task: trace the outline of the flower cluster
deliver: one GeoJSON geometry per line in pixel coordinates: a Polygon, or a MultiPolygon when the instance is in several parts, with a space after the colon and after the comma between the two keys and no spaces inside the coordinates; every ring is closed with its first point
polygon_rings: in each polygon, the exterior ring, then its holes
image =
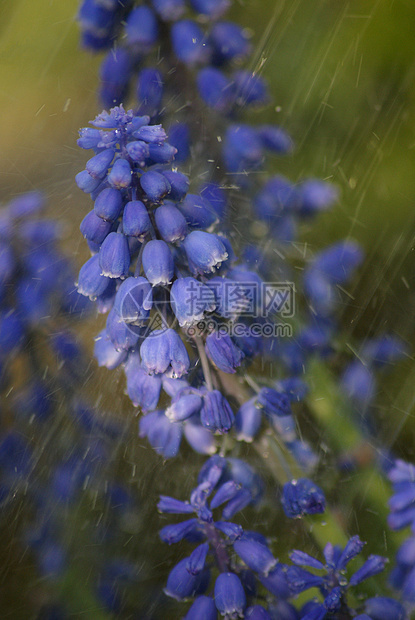
{"type": "MultiPolygon", "coordinates": [[[[310,178],[294,183],[277,173],[259,186],[257,172],[265,168],[267,154],[282,155],[292,152],[293,143],[283,128],[267,124],[253,125],[241,121],[241,110],[261,108],[270,102],[267,83],[259,74],[243,68],[252,48],[245,29],[223,18],[231,3],[225,0],[154,0],[138,4],[101,0],[84,0],[79,13],[84,45],[92,50],[109,49],[101,67],[100,99],[111,112],[104,112],[80,133],[79,146],[95,152],[75,181],[94,200],[94,207],[80,225],[92,255],[80,271],[77,291],[96,301],[99,312],[108,314],[106,326],[96,339],[95,354],[99,364],[111,370],[122,365],[127,381],[127,392],[134,405],[142,409],[138,432],[166,459],[177,455],[183,435],[196,452],[212,456],[218,449],[218,437],[233,430],[236,441],[256,442],[266,420],[269,436],[276,435],[287,482],[282,491],[282,507],[290,519],[325,511],[324,492],[308,478],[295,478],[284,460],[286,454],[301,472],[315,468],[319,459],[303,438],[292,408],[308,394],[302,378],[311,355],[330,360],[345,288],[364,259],[362,250],[354,241],[339,241],[304,262],[301,282],[285,264],[276,267],[268,252],[251,244],[236,255],[231,244],[232,202],[238,199],[240,217],[253,218],[279,248],[283,263],[297,234],[297,222],[312,218],[336,204],[338,191],[328,182],[310,178]],[[266,276],[274,282],[277,275],[293,281],[292,289],[303,292],[306,309],[293,338],[286,339],[267,331],[285,311],[277,290],[267,290],[266,276]],[[258,382],[245,374],[249,363],[258,356],[277,364],[284,377],[273,384],[262,377],[258,382]],[[174,167],[192,157],[191,176],[210,179],[193,189],[194,182],[174,167]],[[134,79],[137,104],[134,111],[123,109],[134,79]],[[208,131],[201,136],[198,109],[204,114],[208,131]],[[231,179],[232,193],[223,190],[231,179]],[[261,336],[253,336],[253,324],[261,336]]],[[[178,600],[197,597],[185,618],[255,618],[282,617],[310,620],[349,617],[378,620],[406,617],[401,604],[383,597],[371,598],[357,610],[348,607],[348,589],[383,570],[386,559],[373,555],[347,580],[344,573],[350,560],[362,551],[363,543],[354,535],[343,550],[328,543],[324,550],[325,564],[298,550],[291,555],[294,566],[282,565],[274,556],[266,539],[228,520],[258,497],[258,482],[249,466],[237,458],[210,456],[187,503],[162,495],[158,508],[163,513],[193,515],[184,522],[162,528],[160,537],[170,544],[185,540],[200,544],[171,570],[164,593],[178,600]],[[323,601],[310,600],[298,611],[288,600],[313,587],[319,588],[323,601]],[[216,570],[213,592],[206,594],[216,570]],[[325,572],[324,577],[301,567],[325,572]],[[215,513],[224,506],[220,519],[215,513]]],[[[373,369],[401,356],[403,350],[397,340],[387,337],[365,343],[359,357],[343,371],[342,388],[355,401],[369,400],[373,393],[373,369]]],[[[232,446],[228,441],[221,454],[232,446]]]]}
{"type": "MultiPolygon", "coordinates": [[[[163,527],[160,532],[161,539],[170,545],[184,540],[199,544],[192,553],[177,564],[170,573],[165,590],[167,595],[180,601],[196,598],[185,617],[189,620],[199,618],[203,609],[204,617],[216,619],[218,612],[225,617],[272,618],[270,611],[279,612],[283,617],[307,620],[320,620],[358,613],[347,605],[347,591],[384,570],[387,559],[373,554],[347,579],[345,574],[348,564],[362,551],[364,544],[357,536],[353,536],[343,549],[328,543],[324,550],[325,564],[304,552],[295,550],[290,555],[293,565],[283,564],[275,558],[266,539],[256,532],[244,530],[240,525],[228,520],[252,501],[256,484],[247,464],[237,460],[212,457],[201,470],[197,486],[191,493],[189,503],[162,495],[158,507],[162,513],[194,516],[186,521],[163,527]],[[299,615],[289,600],[311,588],[319,588],[324,602],[312,599],[304,604],[299,615]],[[216,573],[213,596],[205,595],[210,585],[212,572],[216,573]],[[257,603],[261,598],[261,587],[268,591],[266,607],[257,603]],[[214,517],[215,510],[224,506],[219,520],[214,517]],[[302,568],[326,572],[323,576],[302,568]]],[[[285,486],[283,504],[288,516],[292,517],[324,511],[324,494],[310,481],[305,479],[285,486]],[[293,500],[294,487],[297,495],[293,500]],[[294,505],[302,508],[293,510],[294,505]]],[[[399,603],[389,598],[378,597],[366,600],[363,617],[380,620],[405,619],[405,611],[399,603]]]]}

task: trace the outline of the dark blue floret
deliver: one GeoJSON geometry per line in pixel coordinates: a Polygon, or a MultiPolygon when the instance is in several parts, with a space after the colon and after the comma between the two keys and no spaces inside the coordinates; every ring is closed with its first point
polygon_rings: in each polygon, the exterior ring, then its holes
{"type": "Polygon", "coordinates": [[[207,336],[205,349],[208,357],[219,370],[228,373],[235,373],[236,368],[240,366],[244,357],[244,355],[240,349],[234,344],[229,335],[225,334],[221,334],[215,331],[207,336]]]}
{"type": "Polygon", "coordinates": [[[201,411],[201,421],[203,426],[213,432],[217,431],[224,434],[230,430],[234,422],[234,415],[230,406],[226,398],[217,390],[213,390],[204,394],[203,405],[201,411]]]}
{"type": "Polygon", "coordinates": [[[109,283],[110,279],[102,274],[102,268],[101,270],[99,255],[97,254],[87,261],[80,270],[77,286],[78,293],[86,296],[93,300],[104,293],[109,283]]]}
{"type": "Polygon", "coordinates": [[[233,73],[234,86],[236,101],[240,106],[246,106],[253,105],[255,106],[264,105],[268,102],[269,98],[267,85],[264,79],[258,75],[249,72],[245,70],[241,70],[233,73]]]}
{"type": "Polygon", "coordinates": [[[127,18],[125,28],[127,42],[135,51],[147,53],[154,44],[156,43],[158,35],[158,28],[156,16],[152,9],[144,5],[142,5],[133,9],[127,18]]]}
{"type": "Polygon", "coordinates": [[[223,149],[223,157],[228,171],[234,173],[253,170],[259,167],[263,159],[263,155],[262,144],[254,128],[247,125],[231,125],[226,131],[223,149]]]}
{"type": "Polygon", "coordinates": [[[153,7],[163,21],[175,21],[181,17],[185,10],[185,0],[152,0],[153,7]]]}
{"type": "Polygon", "coordinates": [[[140,177],[140,184],[148,199],[153,202],[158,202],[167,194],[168,194],[171,188],[170,184],[164,175],[154,170],[149,170],[140,177]]]}
{"type": "Polygon", "coordinates": [[[179,600],[188,598],[204,592],[208,584],[210,575],[208,571],[206,570],[196,575],[191,575],[187,568],[187,563],[188,559],[184,557],[173,569],[170,573],[167,581],[167,585],[164,591],[167,595],[179,600]]]}
{"type": "Polygon", "coordinates": [[[90,177],[89,173],[85,170],[76,175],[75,180],[79,188],[86,193],[90,193],[97,189],[101,183],[100,179],[94,179],[91,175],[90,177]]]}
{"type": "Polygon", "coordinates": [[[94,210],[88,213],[82,221],[80,226],[80,230],[85,239],[94,243],[99,247],[112,229],[112,223],[109,221],[105,221],[96,215],[94,210]]]}
{"type": "Polygon", "coordinates": [[[247,56],[251,48],[246,35],[242,27],[232,22],[219,22],[214,25],[210,34],[209,39],[213,49],[213,62],[219,66],[227,62],[247,56]]]}
{"type": "Polygon", "coordinates": [[[147,209],[141,201],[130,201],[125,205],[123,213],[123,231],[125,235],[139,238],[141,242],[151,229],[151,224],[147,209]]]}
{"type": "Polygon", "coordinates": [[[185,238],[187,231],[187,225],[185,217],[179,209],[173,205],[164,205],[157,208],[155,212],[155,220],[158,231],[165,242],[173,243],[181,241],[185,238]]]}
{"type": "Polygon", "coordinates": [[[165,241],[154,239],[146,243],[142,257],[142,263],[144,272],[148,280],[153,286],[162,285],[167,285],[172,281],[174,274],[174,262],[172,254],[168,245],[165,241]]]}
{"type": "Polygon", "coordinates": [[[140,349],[140,353],[143,366],[149,374],[160,374],[166,372],[171,367],[175,377],[179,378],[188,371],[190,363],[189,357],[185,347],[178,333],[170,329],[165,330],[162,329],[153,331],[145,339],[140,349]]]}
{"type": "Polygon", "coordinates": [[[174,170],[163,170],[162,173],[168,181],[170,185],[170,189],[168,195],[170,199],[179,201],[184,198],[188,190],[189,186],[189,182],[188,178],[184,174],[174,170]]]}
{"type": "Polygon", "coordinates": [[[87,161],[86,165],[86,169],[89,175],[96,179],[102,179],[106,175],[109,168],[111,164],[115,154],[114,150],[110,149],[105,149],[87,161]]]}
{"type": "Polygon", "coordinates": [[[140,325],[148,319],[153,303],[152,287],[146,278],[139,276],[137,277],[129,277],[122,282],[116,294],[114,304],[114,309],[122,320],[129,323],[140,325]]]}
{"type": "Polygon", "coordinates": [[[215,604],[219,612],[223,615],[229,617],[241,617],[246,606],[246,596],[240,580],[234,573],[221,573],[216,580],[214,592],[215,592],[215,604]]]}
{"type": "Polygon", "coordinates": [[[171,405],[166,409],[165,414],[170,420],[177,422],[185,420],[189,418],[200,411],[203,402],[201,395],[194,393],[179,395],[172,399],[171,405]]]}
{"type": "Polygon", "coordinates": [[[299,198],[297,212],[303,217],[309,217],[326,210],[332,206],[338,198],[338,189],[329,183],[316,179],[312,179],[303,182],[297,190],[299,198]]]}
{"type": "Polygon", "coordinates": [[[139,105],[139,112],[142,114],[147,114],[151,117],[156,115],[160,111],[163,92],[163,83],[161,74],[156,68],[146,68],[139,71],[136,94],[139,105]]]}
{"type": "Polygon", "coordinates": [[[197,12],[208,16],[212,19],[215,19],[219,17],[225,12],[226,12],[230,5],[230,0],[191,0],[191,5],[193,9],[197,12]]]}
{"type": "Polygon", "coordinates": [[[124,278],[128,276],[130,264],[130,254],[126,237],[122,233],[111,232],[102,243],[99,254],[99,263],[102,275],[111,278],[124,278]]]}
{"type": "Polygon", "coordinates": [[[179,204],[179,209],[186,219],[186,220],[190,227],[197,228],[208,229],[218,221],[217,214],[208,200],[199,195],[191,194],[187,194],[183,202],[179,204]]]}
{"type": "Polygon", "coordinates": [[[155,164],[165,164],[169,163],[174,159],[177,152],[177,149],[173,146],[167,143],[162,144],[149,144],[149,161],[150,165],[155,164]]]}
{"type": "Polygon", "coordinates": [[[188,235],[184,241],[184,246],[190,267],[194,274],[200,274],[212,272],[219,267],[222,262],[228,258],[228,254],[226,250],[225,246],[219,237],[215,235],[201,231],[193,231],[188,235]]]}
{"type": "Polygon", "coordinates": [[[131,185],[132,181],[132,171],[129,162],[125,159],[120,158],[116,160],[108,176],[108,181],[114,188],[119,189],[123,189],[127,188],[131,185]]]}
{"type": "Polygon", "coordinates": [[[376,386],[374,374],[368,367],[363,365],[359,360],[353,360],[346,368],[341,378],[341,388],[346,393],[349,398],[363,406],[367,406],[371,401],[375,394],[376,386]]]}
{"type": "Polygon", "coordinates": [[[190,156],[190,131],[187,123],[177,122],[170,126],[168,131],[169,143],[177,149],[177,152],[174,159],[177,164],[186,162],[190,156]]]}
{"type": "Polygon", "coordinates": [[[234,94],[231,81],[218,69],[211,67],[207,67],[198,72],[197,83],[199,94],[207,106],[219,112],[224,113],[228,111],[232,105],[234,100],[234,94]]]}
{"type": "Polygon", "coordinates": [[[202,618],[205,620],[217,620],[217,610],[213,599],[207,596],[198,596],[195,600],[185,617],[185,620],[199,620],[202,618]]]}
{"type": "Polygon", "coordinates": [[[204,318],[206,312],[210,312],[214,310],[216,306],[215,299],[211,289],[201,282],[191,277],[182,278],[176,279],[172,286],[170,293],[170,302],[174,313],[178,320],[181,327],[186,327],[204,318]]]}
{"type": "Polygon", "coordinates": [[[113,106],[122,103],[127,97],[129,81],[132,73],[132,60],[128,51],[119,47],[118,49],[112,49],[103,60],[100,71],[101,82],[99,96],[104,106],[109,108],[113,106]]]}
{"type": "Polygon", "coordinates": [[[262,419],[261,409],[256,404],[256,399],[252,398],[244,403],[237,412],[235,420],[235,425],[238,441],[245,441],[251,443],[260,430],[262,419]]]}
{"type": "Polygon", "coordinates": [[[106,325],[106,332],[112,344],[117,351],[127,351],[136,346],[139,336],[139,331],[126,324],[113,308],[108,315],[106,325]]]}
{"type": "Polygon", "coordinates": [[[404,608],[399,602],[387,597],[378,596],[368,599],[365,603],[365,610],[371,619],[372,620],[404,620],[407,616],[404,608]]]}
{"type": "Polygon", "coordinates": [[[105,188],[97,197],[94,204],[94,211],[97,216],[105,220],[112,222],[118,219],[123,205],[123,198],[121,193],[119,190],[111,188],[105,188]]]}
{"type": "Polygon", "coordinates": [[[209,56],[210,52],[203,32],[199,26],[193,20],[183,20],[175,23],[171,29],[171,33],[173,49],[176,56],[179,60],[187,64],[192,65],[205,62],[209,56]]]}
{"type": "Polygon", "coordinates": [[[162,411],[155,411],[140,418],[140,437],[147,437],[150,444],[156,452],[166,458],[170,458],[175,457],[178,453],[180,446],[183,430],[181,424],[172,423],[164,414],[162,411]]]}
{"type": "Polygon", "coordinates": [[[268,547],[257,541],[256,541],[243,536],[238,540],[234,542],[234,550],[250,569],[267,577],[269,573],[276,565],[277,561],[268,548],[268,547]]]}
{"type": "Polygon", "coordinates": [[[141,361],[138,354],[130,355],[124,369],[127,381],[127,393],[134,406],[140,406],[144,413],[155,410],[158,404],[161,390],[161,377],[148,375],[141,366],[141,361]]]}
{"type": "Polygon", "coordinates": [[[320,514],[324,512],[325,508],[325,498],[322,490],[314,483],[310,479],[302,478],[288,482],[284,486],[281,501],[286,515],[291,518],[297,518],[302,517],[307,514],[320,514]]]}
{"type": "Polygon", "coordinates": [[[272,125],[266,125],[259,127],[258,134],[265,149],[277,154],[286,154],[293,150],[293,143],[289,135],[282,128],[272,125]]]}

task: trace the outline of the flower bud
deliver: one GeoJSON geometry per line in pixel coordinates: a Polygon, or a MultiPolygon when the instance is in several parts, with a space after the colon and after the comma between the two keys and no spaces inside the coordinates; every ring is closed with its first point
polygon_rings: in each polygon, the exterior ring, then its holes
{"type": "Polygon", "coordinates": [[[96,199],[94,205],[94,212],[98,217],[111,222],[115,221],[119,217],[123,204],[122,194],[119,190],[112,188],[107,188],[100,192],[100,193],[96,199]]]}
{"type": "Polygon", "coordinates": [[[174,313],[178,320],[181,327],[185,327],[203,319],[206,312],[210,312],[214,310],[216,306],[214,295],[212,291],[206,285],[191,277],[177,278],[173,284],[170,291],[170,302],[174,313]]]}
{"type": "Polygon", "coordinates": [[[194,274],[199,274],[208,273],[214,271],[228,256],[226,249],[224,245],[218,236],[202,231],[193,231],[188,235],[184,241],[184,248],[191,268],[194,274]]]}
{"type": "Polygon", "coordinates": [[[129,162],[125,159],[121,158],[116,160],[108,176],[108,181],[114,188],[119,189],[123,189],[127,188],[131,185],[132,179],[132,173],[131,168],[129,162]]]}
{"type": "Polygon", "coordinates": [[[130,255],[127,240],[125,236],[122,233],[112,232],[105,239],[101,246],[99,254],[99,263],[102,271],[102,275],[112,278],[124,278],[128,276],[130,261],[130,255]]]}
{"type": "Polygon", "coordinates": [[[144,272],[148,280],[153,286],[160,285],[166,285],[170,283],[174,275],[174,261],[169,247],[163,240],[152,240],[147,242],[144,248],[142,258],[142,263],[144,272]]]}
{"type": "Polygon", "coordinates": [[[140,179],[140,184],[148,199],[153,202],[158,202],[169,192],[171,187],[169,182],[163,174],[153,170],[148,171],[143,173],[140,179]]]}
{"type": "Polygon", "coordinates": [[[205,351],[208,357],[216,367],[226,373],[235,373],[235,369],[241,365],[244,355],[240,349],[234,344],[229,335],[225,334],[220,334],[215,331],[208,335],[206,339],[205,351]]]}
{"type": "Polygon", "coordinates": [[[147,209],[141,201],[130,201],[125,205],[123,215],[123,231],[125,235],[138,238],[142,241],[151,228],[151,223],[147,209]]]}

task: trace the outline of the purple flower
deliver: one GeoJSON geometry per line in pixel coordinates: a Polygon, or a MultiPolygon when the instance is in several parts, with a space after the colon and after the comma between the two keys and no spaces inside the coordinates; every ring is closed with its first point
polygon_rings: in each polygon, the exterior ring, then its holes
{"type": "Polygon", "coordinates": [[[216,580],[214,592],[215,594],[215,604],[219,612],[223,615],[229,617],[241,617],[246,606],[246,596],[241,582],[237,575],[233,573],[221,573],[216,580]]]}
{"type": "Polygon", "coordinates": [[[235,369],[241,365],[244,355],[242,351],[234,344],[229,335],[219,333],[215,331],[207,336],[205,348],[207,356],[218,369],[226,373],[235,373],[235,369]]]}
{"type": "Polygon", "coordinates": [[[160,374],[166,372],[170,367],[174,375],[179,378],[188,371],[190,364],[189,356],[183,343],[178,334],[171,329],[164,330],[160,329],[152,332],[146,338],[141,346],[140,351],[143,366],[149,374],[160,374]]]}
{"type": "Polygon", "coordinates": [[[193,231],[188,235],[184,241],[184,248],[191,268],[195,275],[212,272],[219,267],[222,262],[228,258],[228,254],[224,245],[218,236],[201,231],[193,231]]]}
{"type": "Polygon", "coordinates": [[[203,426],[214,432],[225,433],[229,431],[233,425],[234,421],[234,415],[230,406],[226,398],[217,390],[216,390],[206,392],[203,399],[203,406],[201,410],[201,421],[203,426]]]}
{"type": "Polygon", "coordinates": [[[291,518],[300,518],[307,514],[320,514],[324,512],[325,508],[325,498],[322,490],[310,480],[302,477],[301,479],[288,482],[283,486],[283,492],[281,500],[285,514],[291,518]]]}
{"type": "Polygon", "coordinates": [[[130,264],[130,253],[126,237],[122,233],[112,232],[106,237],[101,246],[99,254],[99,263],[101,270],[101,274],[109,278],[124,278],[128,276],[130,264]]]}
{"type": "Polygon", "coordinates": [[[162,285],[168,285],[174,277],[174,262],[172,254],[169,247],[165,241],[161,240],[150,240],[145,244],[142,259],[143,270],[148,280],[153,286],[162,285]]]}

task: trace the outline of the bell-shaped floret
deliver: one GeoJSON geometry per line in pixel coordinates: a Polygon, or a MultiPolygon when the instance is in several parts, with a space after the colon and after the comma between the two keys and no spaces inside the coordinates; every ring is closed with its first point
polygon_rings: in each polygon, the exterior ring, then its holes
{"type": "Polygon", "coordinates": [[[106,329],[108,335],[114,347],[117,351],[127,351],[133,348],[137,344],[139,336],[139,330],[126,324],[116,311],[113,308],[109,313],[107,318],[106,329]]]}
{"type": "Polygon", "coordinates": [[[104,293],[110,281],[110,279],[102,274],[102,270],[100,265],[99,254],[95,255],[84,264],[80,271],[78,279],[77,288],[79,294],[84,295],[93,300],[104,293]]]}
{"type": "Polygon", "coordinates": [[[208,59],[210,52],[203,32],[196,22],[189,20],[181,20],[173,25],[171,29],[171,33],[173,50],[177,58],[186,64],[192,65],[204,62],[208,59]]]}
{"type": "Polygon", "coordinates": [[[107,188],[100,192],[100,193],[96,199],[94,205],[94,211],[96,215],[104,220],[107,220],[111,222],[115,221],[119,217],[123,204],[123,200],[121,192],[119,190],[112,188],[107,188]]]}
{"type": "Polygon", "coordinates": [[[97,216],[94,210],[91,210],[83,219],[80,226],[80,230],[85,239],[99,245],[101,245],[105,238],[111,231],[112,227],[112,223],[104,220],[97,216]]]}
{"type": "Polygon", "coordinates": [[[127,239],[122,233],[112,232],[105,239],[101,246],[99,254],[99,262],[102,275],[112,278],[124,278],[128,276],[130,264],[130,254],[127,239]]]}
{"type": "Polygon", "coordinates": [[[183,240],[185,238],[187,230],[187,224],[184,215],[173,205],[168,206],[164,205],[157,208],[155,212],[155,221],[159,233],[165,242],[172,243],[183,240]]]}
{"type": "Polygon", "coordinates": [[[181,327],[185,327],[203,319],[206,312],[210,312],[214,310],[216,306],[214,294],[208,287],[194,278],[190,277],[176,279],[171,288],[170,295],[170,302],[174,313],[178,320],[181,327]]]}
{"type": "Polygon", "coordinates": [[[163,21],[174,21],[178,19],[182,16],[184,12],[186,7],[185,0],[152,0],[153,7],[159,16],[163,21]]]}
{"type": "Polygon", "coordinates": [[[226,398],[217,390],[216,390],[206,392],[203,399],[203,406],[201,410],[201,422],[204,427],[207,428],[213,432],[225,433],[230,430],[234,422],[234,415],[230,406],[226,398]]]}
{"type": "Polygon", "coordinates": [[[206,339],[205,351],[208,357],[216,367],[226,373],[235,373],[236,368],[240,366],[244,357],[243,352],[233,342],[228,334],[222,334],[215,331],[208,335],[206,339]]]}
{"type": "Polygon", "coordinates": [[[232,22],[225,21],[214,24],[210,34],[209,40],[213,48],[213,57],[215,64],[220,65],[226,62],[245,57],[249,52],[251,47],[245,32],[242,27],[232,22]]]}
{"type": "Polygon", "coordinates": [[[262,416],[261,410],[256,405],[256,399],[254,398],[244,403],[240,408],[236,414],[235,425],[238,441],[245,441],[251,443],[259,431],[261,426],[262,416]]]}
{"type": "Polygon", "coordinates": [[[112,48],[104,59],[101,65],[100,72],[101,83],[99,93],[100,99],[105,107],[109,108],[115,105],[119,105],[126,97],[128,89],[128,85],[132,71],[132,60],[128,50],[121,48],[112,48]]]}
{"type": "Polygon", "coordinates": [[[127,323],[131,323],[140,325],[148,319],[153,303],[152,288],[149,282],[143,277],[128,277],[121,285],[116,294],[114,305],[114,309],[118,314],[121,319],[127,323]]]}
{"type": "Polygon", "coordinates": [[[146,235],[151,229],[151,223],[147,209],[141,201],[130,201],[125,205],[123,213],[123,231],[126,236],[136,237],[142,241],[146,235]]]}
{"type": "Polygon", "coordinates": [[[140,184],[148,199],[153,202],[158,202],[167,194],[168,194],[171,188],[170,184],[165,175],[162,174],[154,170],[150,170],[143,173],[140,179],[140,184]]]}
{"type": "Polygon", "coordinates": [[[163,83],[161,74],[156,68],[143,68],[138,75],[137,89],[136,93],[139,104],[139,109],[140,113],[153,116],[159,112],[163,93],[163,83]]]}
{"type": "Polygon", "coordinates": [[[172,570],[169,574],[166,587],[164,590],[165,594],[178,600],[183,600],[204,592],[209,582],[209,573],[207,570],[203,571],[197,575],[192,575],[187,569],[188,558],[183,558],[172,570]]]}
{"type": "Polygon", "coordinates": [[[105,149],[87,161],[86,165],[86,169],[90,176],[96,179],[102,179],[106,175],[114,157],[115,153],[113,149],[105,149]]]}
{"type": "Polygon", "coordinates": [[[175,376],[179,378],[188,371],[190,364],[188,353],[179,335],[174,330],[170,329],[165,330],[161,329],[150,333],[141,345],[140,352],[143,366],[149,374],[160,374],[165,372],[171,367],[175,376]]]}
{"type": "Polygon", "coordinates": [[[139,423],[140,431],[139,433],[140,437],[146,437],[154,450],[165,458],[172,458],[176,456],[179,450],[182,434],[182,425],[173,423],[167,418],[162,411],[154,411],[141,418],[139,423]]]}
{"type": "Polygon", "coordinates": [[[194,274],[199,274],[208,273],[214,271],[228,256],[225,246],[219,236],[201,231],[192,231],[184,241],[184,248],[191,268],[194,274]]]}
{"type": "Polygon", "coordinates": [[[144,248],[142,258],[142,264],[144,272],[148,280],[153,286],[169,284],[173,278],[174,274],[174,262],[172,254],[169,247],[165,241],[153,239],[147,242],[144,248]]]}
{"type": "Polygon", "coordinates": [[[152,9],[144,5],[142,5],[133,9],[130,13],[127,19],[125,28],[127,41],[128,45],[140,52],[147,53],[156,42],[158,35],[158,28],[156,15],[152,9]]]}
{"type": "Polygon", "coordinates": [[[305,478],[290,481],[286,483],[283,488],[283,492],[281,500],[285,514],[291,518],[299,518],[307,514],[320,514],[324,512],[325,508],[325,497],[323,491],[314,483],[310,480],[305,478]]]}
{"type": "Polygon", "coordinates": [[[108,181],[113,188],[119,189],[123,189],[127,188],[131,185],[132,179],[132,172],[131,167],[129,163],[126,159],[121,158],[116,160],[108,176],[108,181]]]}
{"type": "Polygon", "coordinates": [[[110,370],[112,370],[119,366],[125,359],[127,355],[127,351],[117,351],[114,347],[105,329],[98,334],[95,340],[94,354],[99,366],[104,366],[110,370]]]}
{"type": "Polygon", "coordinates": [[[159,400],[161,388],[161,378],[153,375],[148,375],[142,367],[140,358],[137,353],[130,354],[124,370],[127,380],[127,393],[134,406],[139,406],[145,413],[156,409],[159,400]]]}
{"type": "MultiPolygon", "coordinates": [[[[163,170],[162,173],[165,177],[170,185],[170,190],[167,196],[173,200],[179,201],[184,198],[188,190],[189,186],[189,181],[186,175],[180,172],[172,170],[163,170]]],[[[173,145],[177,148],[180,148],[175,144],[173,145]]],[[[176,158],[177,161],[177,155],[176,158]]]]}
{"type": "Polygon", "coordinates": [[[219,112],[224,113],[230,109],[234,101],[234,92],[232,88],[232,82],[225,76],[223,72],[216,68],[210,67],[206,67],[199,71],[197,78],[197,85],[200,96],[207,106],[219,112]]]}
{"type": "Polygon", "coordinates": [[[216,580],[214,589],[215,599],[215,604],[221,615],[232,618],[243,617],[243,613],[246,606],[246,596],[241,582],[237,575],[233,573],[221,573],[216,580]]]}
{"type": "Polygon", "coordinates": [[[200,228],[207,229],[209,228],[218,221],[217,214],[207,199],[194,194],[187,194],[183,202],[179,204],[179,208],[189,225],[195,228],[200,228]]]}

